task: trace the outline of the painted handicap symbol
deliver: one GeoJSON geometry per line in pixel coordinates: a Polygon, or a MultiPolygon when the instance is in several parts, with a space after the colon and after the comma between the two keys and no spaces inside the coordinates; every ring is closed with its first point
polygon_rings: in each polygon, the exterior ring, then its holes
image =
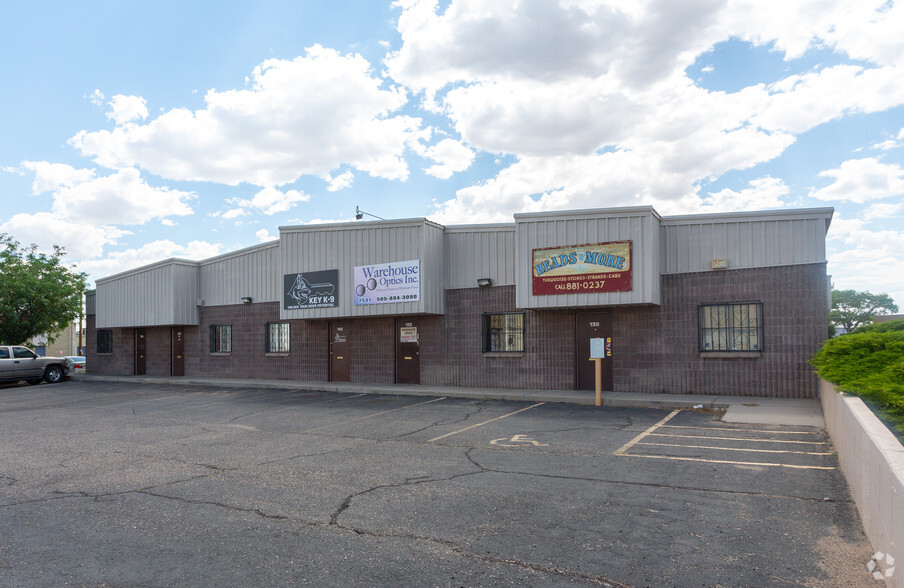
{"type": "Polygon", "coordinates": [[[549,446],[549,444],[541,443],[523,434],[517,434],[510,438],[506,438],[504,437],[490,441],[492,445],[507,447],[522,447],[526,445],[530,445],[540,447],[549,446]]]}

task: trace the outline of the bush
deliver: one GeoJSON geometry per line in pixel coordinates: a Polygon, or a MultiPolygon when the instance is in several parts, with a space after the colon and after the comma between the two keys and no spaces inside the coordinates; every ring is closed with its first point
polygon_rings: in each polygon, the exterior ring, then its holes
{"type": "Polygon", "coordinates": [[[822,349],[813,356],[810,361],[820,377],[836,385],[840,390],[859,395],[877,406],[900,434],[904,434],[904,319],[860,327],[853,332],[827,341],[822,349]]]}

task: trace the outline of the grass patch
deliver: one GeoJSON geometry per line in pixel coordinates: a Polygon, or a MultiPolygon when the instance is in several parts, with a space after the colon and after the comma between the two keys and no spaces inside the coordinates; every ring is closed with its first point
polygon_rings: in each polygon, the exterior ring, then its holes
{"type": "Polygon", "coordinates": [[[853,332],[829,340],[810,360],[820,377],[836,385],[839,390],[860,396],[879,409],[882,417],[888,421],[900,438],[904,433],[904,319],[861,327],[853,332]]]}

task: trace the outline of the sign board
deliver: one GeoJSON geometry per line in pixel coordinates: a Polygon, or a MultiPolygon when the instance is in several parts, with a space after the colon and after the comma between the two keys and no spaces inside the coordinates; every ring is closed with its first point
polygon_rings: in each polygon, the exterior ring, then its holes
{"type": "Polygon", "coordinates": [[[338,269],[284,275],[284,309],[290,310],[335,307],[339,306],[338,283],[338,269]]]}
{"type": "Polygon", "coordinates": [[[603,243],[565,246],[532,250],[532,295],[578,294],[632,291],[632,241],[619,241],[603,243]]]}
{"type": "Polygon", "coordinates": [[[403,261],[354,267],[354,301],[356,306],[364,305],[420,301],[420,260],[403,261]]]}
{"type": "Polygon", "coordinates": [[[590,338],[590,359],[604,358],[606,357],[605,342],[604,338],[590,338]]]}
{"type": "Polygon", "coordinates": [[[417,343],[418,341],[417,327],[400,327],[400,343],[417,343]]]}

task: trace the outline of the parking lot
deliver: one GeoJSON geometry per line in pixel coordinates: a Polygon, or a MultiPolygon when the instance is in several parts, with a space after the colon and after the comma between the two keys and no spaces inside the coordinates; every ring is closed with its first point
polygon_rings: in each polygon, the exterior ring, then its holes
{"type": "Polygon", "coordinates": [[[396,396],[68,381],[57,385],[0,386],[0,585],[165,586],[331,585],[472,586],[516,585],[669,586],[861,585],[873,582],[865,567],[871,553],[824,429],[730,424],[714,412],[603,408],[558,404],[396,396]]]}

